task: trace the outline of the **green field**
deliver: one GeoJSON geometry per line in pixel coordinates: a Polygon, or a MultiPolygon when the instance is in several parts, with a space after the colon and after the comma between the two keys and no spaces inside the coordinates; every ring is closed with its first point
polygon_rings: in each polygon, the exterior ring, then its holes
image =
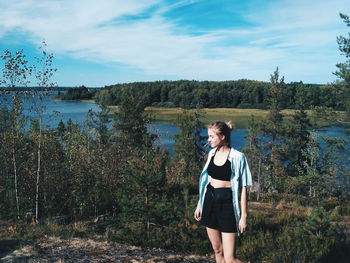
{"type": "MultiPolygon", "coordinates": [[[[253,114],[256,120],[260,120],[266,117],[268,113],[268,110],[256,109],[249,109],[227,108],[204,108],[202,110],[204,114],[202,120],[206,124],[216,121],[220,120],[227,121],[231,121],[237,129],[245,129],[248,127],[248,123],[253,114]]],[[[182,112],[182,108],[167,108],[151,107],[147,107],[146,110],[151,113],[155,121],[166,121],[171,122],[175,121],[178,115],[182,112]]],[[[281,112],[285,116],[287,120],[294,114],[295,110],[286,109],[281,112]]],[[[310,116],[311,116],[311,111],[307,111],[310,116]]]]}
{"type": "MultiPolygon", "coordinates": [[[[241,129],[248,127],[248,122],[253,114],[257,119],[261,119],[266,116],[268,112],[266,110],[252,109],[246,109],[224,108],[202,108],[203,116],[202,121],[206,124],[216,121],[221,120],[226,121],[230,121],[234,124],[236,128],[241,129]]],[[[178,115],[181,114],[182,110],[181,108],[165,108],[147,107],[146,111],[150,112],[156,121],[168,121],[172,122],[175,121],[178,115]]]]}
{"type": "MultiPolygon", "coordinates": [[[[202,108],[203,116],[201,121],[206,124],[212,123],[212,122],[220,120],[225,121],[231,121],[234,125],[236,129],[246,129],[250,120],[252,115],[254,116],[256,120],[261,120],[265,118],[268,114],[268,110],[258,109],[250,109],[228,108],[202,108]]],[[[150,113],[154,121],[165,122],[172,122],[176,121],[177,117],[181,113],[183,109],[178,107],[177,108],[155,107],[146,107],[146,111],[150,113]]],[[[316,119],[312,110],[306,110],[307,113],[313,124],[319,126],[335,125],[340,124],[335,120],[316,119]]],[[[281,111],[287,121],[288,121],[295,112],[295,110],[290,109],[286,109],[281,111]]],[[[118,108],[118,106],[109,106],[112,112],[118,108]]],[[[336,113],[338,117],[343,115],[346,113],[338,111],[336,113]]],[[[92,100],[87,100],[81,102],[95,102],[92,100]]],[[[196,109],[190,109],[193,111],[196,109]]]]}

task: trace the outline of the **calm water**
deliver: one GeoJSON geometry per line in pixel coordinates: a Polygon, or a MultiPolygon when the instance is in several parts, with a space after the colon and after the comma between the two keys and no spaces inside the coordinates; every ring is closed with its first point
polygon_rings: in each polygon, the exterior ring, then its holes
{"type": "MultiPolygon", "coordinates": [[[[57,93],[58,92],[53,92],[48,96],[43,99],[42,105],[45,105],[45,109],[43,121],[45,126],[52,128],[56,128],[61,119],[65,123],[70,119],[80,125],[83,125],[86,118],[87,112],[91,109],[95,111],[99,111],[100,109],[96,104],[92,103],[87,103],[83,102],[52,100],[57,93]]],[[[31,109],[32,101],[31,99],[26,98],[23,105],[24,109],[24,114],[31,119],[39,118],[37,114],[31,109]]],[[[1,100],[1,104],[8,104],[7,100],[5,100],[9,97],[2,96],[1,100]]]]}
{"type": "MultiPolygon", "coordinates": [[[[91,109],[94,111],[99,111],[100,109],[95,103],[81,102],[56,101],[51,99],[58,93],[53,91],[49,97],[45,97],[43,103],[46,107],[46,110],[44,114],[44,126],[52,128],[56,128],[60,120],[66,123],[70,119],[82,126],[83,126],[86,119],[87,112],[91,109]]],[[[179,131],[177,127],[171,123],[159,122],[150,124],[148,128],[150,133],[158,134],[159,140],[154,144],[162,148],[166,148],[173,152],[174,137],[179,131]]],[[[320,129],[317,133],[317,137],[345,137],[345,128],[332,126],[320,129]]],[[[247,134],[247,130],[234,130],[231,135],[232,143],[233,147],[240,149],[245,145],[245,137],[247,134]]],[[[31,118],[37,118],[37,116],[34,112],[30,110],[31,101],[25,100],[24,105],[24,113],[31,118]]],[[[6,104],[7,102],[2,95],[1,104],[6,104]]],[[[202,129],[202,135],[206,136],[206,130],[202,129]]]]}

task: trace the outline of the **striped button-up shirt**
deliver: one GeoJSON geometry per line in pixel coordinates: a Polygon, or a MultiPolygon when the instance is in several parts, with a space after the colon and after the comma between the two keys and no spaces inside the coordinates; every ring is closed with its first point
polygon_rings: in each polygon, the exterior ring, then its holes
{"type": "MultiPolygon", "coordinates": [[[[233,205],[233,210],[235,215],[237,231],[239,235],[238,225],[240,218],[240,206],[239,204],[241,189],[242,186],[252,186],[252,180],[246,156],[243,153],[231,148],[228,159],[231,163],[231,177],[230,179],[232,191],[233,205]]],[[[208,174],[207,169],[212,157],[214,156],[216,147],[209,152],[207,161],[200,176],[199,185],[199,191],[201,215],[204,201],[204,197],[207,189],[207,185],[211,182],[211,176],[208,174]]]]}

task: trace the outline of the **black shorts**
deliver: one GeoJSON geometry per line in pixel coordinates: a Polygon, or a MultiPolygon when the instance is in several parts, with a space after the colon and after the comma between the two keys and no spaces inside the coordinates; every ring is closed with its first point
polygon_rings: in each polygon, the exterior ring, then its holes
{"type": "Polygon", "coordinates": [[[215,188],[208,184],[203,206],[201,218],[201,222],[205,227],[216,229],[222,232],[231,233],[237,233],[236,221],[233,209],[232,196],[232,192],[231,188],[215,188]]]}

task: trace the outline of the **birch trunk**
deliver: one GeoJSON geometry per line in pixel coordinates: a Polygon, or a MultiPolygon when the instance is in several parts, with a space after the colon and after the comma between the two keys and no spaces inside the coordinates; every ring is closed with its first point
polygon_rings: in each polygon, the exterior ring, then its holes
{"type": "Polygon", "coordinates": [[[38,224],[38,220],[39,204],[39,187],[41,168],[41,150],[42,132],[42,122],[40,117],[39,122],[39,132],[38,145],[37,160],[37,164],[36,183],[36,188],[35,209],[35,218],[36,224],[38,224]]]}
{"type": "Polygon", "coordinates": [[[257,201],[261,200],[260,199],[261,190],[262,186],[261,183],[262,185],[261,174],[261,159],[259,159],[258,166],[258,182],[257,197],[257,201]]]}
{"type": "Polygon", "coordinates": [[[18,185],[17,167],[16,155],[15,146],[15,135],[13,131],[12,142],[12,155],[13,163],[14,175],[15,193],[16,203],[17,215],[17,219],[20,219],[20,213],[19,202],[18,185]]]}

